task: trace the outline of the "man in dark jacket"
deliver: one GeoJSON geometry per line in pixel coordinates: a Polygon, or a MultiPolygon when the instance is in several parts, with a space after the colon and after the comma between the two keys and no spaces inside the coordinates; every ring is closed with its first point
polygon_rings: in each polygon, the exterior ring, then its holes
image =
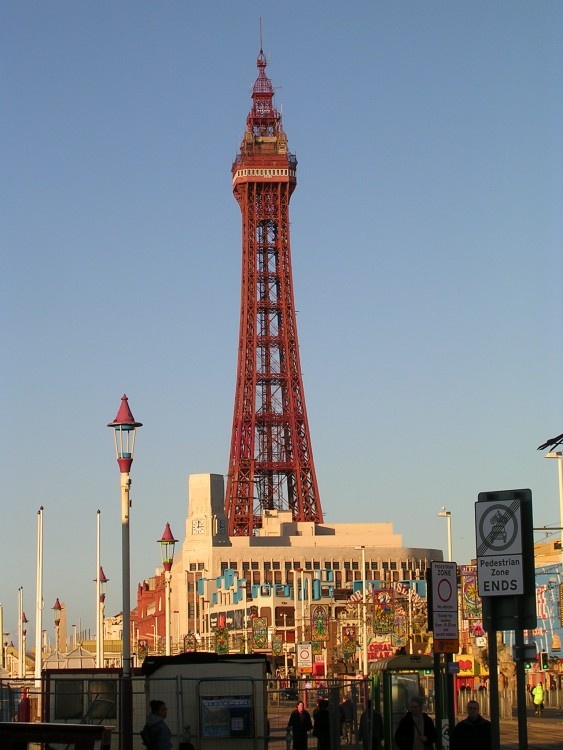
{"type": "Polygon", "coordinates": [[[364,750],[380,750],[384,739],[383,720],[381,714],[372,707],[372,702],[368,700],[367,707],[361,714],[359,725],[359,741],[362,743],[364,750]]]}
{"type": "Polygon", "coordinates": [[[328,707],[328,700],[324,699],[318,699],[318,706],[313,713],[313,735],[317,740],[317,746],[318,750],[330,750],[331,742],[330,717],[328,707]]]}
{"type": "Polygon", "coordinates": [[[347,744],[351,744],[353,742],[354,720],[354,705],[348,693],[346,695],[341,704],[339,709],[340,731],[340,735],[347,744]]]}
{"type": "Polygon", "coordinates": [[[287,730],[292,736],[293,746],[293,750],[307,750],[308,740],[308,733],[312,728],[312,723],[310,713],[305,710],[303,701],[299,701],[295,710],[291,714],[288,721],[287,730]]]}
{"type": "Polygon", "coordinates": [[[491,750],[491,723],[480,715],[479,702],[472,700],[467,703],[467,710],[468,716],[457,724],[453,730],[450,742],[450,750],[491,750]]]}
{"type": "Polygon", "coordinates": [[[433,722],[430,716],[422,711],[423,701],[419,696],[413,696],[410,700],[410,709],[400,721],[395,732],[395,741],[400,750],[417,750],[420,748],[432,748],[437,738],[436,730],[433,722]]]}

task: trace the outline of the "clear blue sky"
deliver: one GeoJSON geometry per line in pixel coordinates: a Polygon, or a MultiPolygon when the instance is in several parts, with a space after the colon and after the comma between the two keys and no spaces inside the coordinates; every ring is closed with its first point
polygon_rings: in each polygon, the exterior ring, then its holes
{"type": "Polygon", "coordinates": [[[176,537],[183,539],[189,473],[226,472],[234,395],[240,283],[240,212],[231,192],[230,168],[243,133],[259,45],[259,14],[263,24],[263,45],[291,149],[299,159],[298,184],[291,206],[295,290],[306,399],[323,510],[328,521],[391,521],[406,545],[445,548],[447,527],[437,514],[442,504],[452,511],[454,558],[464,563],[474,556],[474,501],[481,490],[531,487],[536,526],[559,524],[556,466],[535,450],[540,442],[563,431],[563,260],[562,245],[563,165],[563,5],[559,2],[234,2],[8,2],[0,6],[1,100],[1,290],[0,599],[11,640],[16,636],[17,587],[24,586],[24,607],[34,633],[36,515],[44,505],[45,627],[52,632],[52,605],[58,596],[68,607],[68,622],[94,628],[96,510],[101,509],[102,563],[108,578],[107,613],[121,611],[119,480],[109,423],[126,392],[135,418],[142,422],[132,474],[132,589],[160,563],[158,540],[168,520],[176,537]]]}

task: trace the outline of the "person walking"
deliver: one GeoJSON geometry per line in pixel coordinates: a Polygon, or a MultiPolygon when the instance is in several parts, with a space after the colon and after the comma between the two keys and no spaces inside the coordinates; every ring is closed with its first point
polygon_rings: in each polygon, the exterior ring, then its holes
{"type": "Polygon", "coordinates": [[[319,699],[317,708],[313,711],[313,729],[312,734],[317,740],[317,746],[318,750],[330,750],[331,746],[330,719],[328,708],[328,701],[325,699],[319,699]]]}
{"type": "Polygon", "coordinates": [[[162,700],[150,700],[150,713],[142,733],[143,743],[151,750],[171,750],[172,745],[171,738],[171,732],[165,720],[167,713],[167,706],[162,700]]]}
{"type": "Polygon", "coordinates": [[[346,743],[347,744],[351,744],[353,740],[354,722],[353,724],[354,712],[354,706],[349,694],[346,694],[340,706],[339,712],[340,726],[340,734],[346,743]]]}
{"type": "Polygon", "coordinates": [[[534,705],[535,712],[535,716],[541,717],[543,713],[545,693],[543,685],[541,681],[535,685],[531,692],[534,705]]]}
{"type": "Polygon", "coordinates": [[[291,732],[293,750],[307,750],[308,742],[308,733],[312,728],[312,721],[309,712],[305,709],[303,701],[299,701],[296,707],[290,715],[287,727],[288,736],[291,732]]]}
{"type": "Polygon", "coordinates": [[[373,708],[371,700],[368,700],[366,709],[361,714],[359,725],[359,741],[362,743],[364,750],[380,750],[383,744],[384,736],[383,720],[381,714],[373,708]],[[371,745],[370,742],[370,735],[371,737],[371,745]]]}
{"type": "Polygon", "coordinates": [[[467,704],[467,717],[459,722],[454,728],[451,736],[450,745],[450,750],[491,750],[491,722],[485,719],[481,716],[479,703],[475,700],[470,700],[467,704]]]}
{"type": "Polygon", "coordinates": [[[435,726],[432,720],[428,714],[423,712],[423,701],[421,697],[417,696],[412,696],[409,702],[409,712],[404,715],[400,720],[395,733],[395,741],[400,750],[422,750],[432,748],[437,738],[435,726]]]}

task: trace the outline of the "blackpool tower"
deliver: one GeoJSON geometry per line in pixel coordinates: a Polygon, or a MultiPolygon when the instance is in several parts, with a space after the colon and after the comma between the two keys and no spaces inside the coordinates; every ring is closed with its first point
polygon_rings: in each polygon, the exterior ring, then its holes
{"type": "Polygon", "coordinates": [[[272,83],[266,74],[266,57],[261,49],[257,58],[258,76],[252,90],[252,103],[238,155],[232,167],[233,192],[242,213],[242,275],[237,377],[225,506],[230,536],[251,536],[261,527],[263,514],[271,510],[291,511],[293,520],[322,523],[323,519],[314,466],[301,371],[293,289],[290,244],[289,202],[296,185],[297,158],[288,151],[280,114],[275,107],[272,83]]]}

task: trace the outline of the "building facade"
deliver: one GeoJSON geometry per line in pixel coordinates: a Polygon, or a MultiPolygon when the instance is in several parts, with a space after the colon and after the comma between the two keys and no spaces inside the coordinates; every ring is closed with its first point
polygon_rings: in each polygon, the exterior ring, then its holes
{"type": "MultiPolygon", "coordinates": [[[[294,643],[317,637],[332,654],[342,655],[343,628],[354,629],[354,638],[359,650],[364,633],[363,620],[367,621],[368,652],[374,658],[402,645],[420,651],[425,618],[425,572],[431,561],[444,559],[442,550],[404,547],[401,535],[395,533],[391,523],[320,524],[293,521],[291,512],[274,510],[264,513],[261,528],[252,536],[228,537],[225,517],[223,476],[215,474],[198,474],[189,476],[188,488],[189,496],[184,539],[176,553],[172,570],[171,623],[172,640],[180,650],[216,649],[216,629],[226,630],[228,651],[257,650],[271,653],[279,650],[280,638],[283,645],[281,656],[293,665],[294,643]],[[377,633],[378,601],[389,596],[386,625],[377,633]],[[265,643],[258,649],[252,639],[256,617],[265,631],[265,643]],[[328,623],[326,637],[320,639],[311,618],[314,612],[328,623]],[[399,626],[396,621],[402,611],[405,622],[399,626]],[[363,598],[364,584],[366,593],[365,610],[363,598]]],[[[137,609],[132,615],[134,626],[133,640],[140,638],[142,647],[158,651],[164,630],[164,577],[161,571],[139,586],[137,609]]]]}

